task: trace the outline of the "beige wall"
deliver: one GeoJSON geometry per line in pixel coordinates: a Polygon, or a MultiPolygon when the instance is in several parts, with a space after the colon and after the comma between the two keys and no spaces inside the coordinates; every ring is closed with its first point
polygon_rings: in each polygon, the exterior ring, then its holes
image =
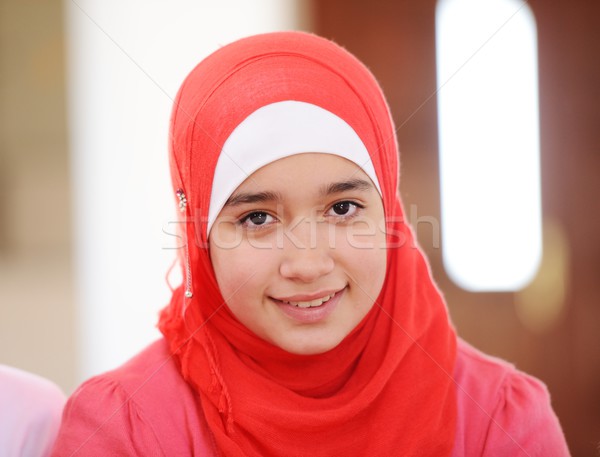
{"type": "Polygon", "coordinates": [[[66,127],[62,5],[61,0],[0,0],[0,363],[11,365],[42,375],[56,382],[68,393],[73,389],[75,381],[74,311],[71,275],[69,177],[66,127]]]}

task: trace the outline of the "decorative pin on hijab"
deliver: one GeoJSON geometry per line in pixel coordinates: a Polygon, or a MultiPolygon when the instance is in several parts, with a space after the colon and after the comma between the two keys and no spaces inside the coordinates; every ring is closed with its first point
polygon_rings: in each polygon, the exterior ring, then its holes
{"type": "Polygon", "coordinates": [[[176,192],[176,194],[179,199],[179,208],[180,212],[185,212],[187,204],[187,199],[184,192],[180,187],[176,192]]]}

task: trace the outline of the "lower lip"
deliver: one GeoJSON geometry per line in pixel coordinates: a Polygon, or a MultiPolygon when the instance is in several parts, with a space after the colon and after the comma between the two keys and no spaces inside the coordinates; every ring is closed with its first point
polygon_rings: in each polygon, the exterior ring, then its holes
{"type": "Polygon", "coordinates": [[[279,300],[273,299],[282,311],[286,315],[296,321],[302,323],[314,323],[322,320],[328,317],[334,310],[341,299],[346,289],[344,289],[335,293],[335,295],[326,302],[321,305],[314,307],[302,308],[287,304],[279,300]]]}

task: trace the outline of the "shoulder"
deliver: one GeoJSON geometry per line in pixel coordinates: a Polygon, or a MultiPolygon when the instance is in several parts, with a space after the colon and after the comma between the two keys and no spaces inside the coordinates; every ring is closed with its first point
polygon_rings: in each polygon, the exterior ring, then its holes
{"type": "Polygon", "coordinates": [[[65,396],[55,384],[44,378],[15,368],[0,365],[0,449],[8,455],[46,455],[56,436],[60,422],[61,414],[65,401],[65,396]]]}
{"type": "Polygon", "coordinates": [[[202,431],[205,427],[204,420],[198,397],[181,376],[175,362],[169,353],[166,343],[162,339],[152,344],[139,354],[117,369],[92,378],[81,385],[68,400],[53,456],[69,455],[77,449],[79,455],[111,455],[115,454],[160,456],[167,455],[187,455],[185,451],[207,442],[200,432],[191,435],[190,430],[202,431]]]}
{"type": "Polygon", "coordinates": [[[455,455],[509,456],[518,455],[529,456],[562,457],[570,455],[559,422],[551,406],[549,394],[545,385],[537,379],[518,370],[512,365],[500,359],[486,355],[459,339],[454,376],[457,389],[457,405],[458,413],[455,455]]]}

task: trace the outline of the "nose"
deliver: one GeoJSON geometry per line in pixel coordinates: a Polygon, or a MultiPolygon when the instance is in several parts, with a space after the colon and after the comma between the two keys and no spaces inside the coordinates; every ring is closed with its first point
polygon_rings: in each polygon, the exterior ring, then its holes
{"type": "Polygon", "coordinates": [[[330,249],[326,240],[317,240],[317,243],[298,242],[298,238],[286,240],[284,250],[284,254],[280,264],[280,273],[284,278],[301,281],[307,283],[312,282],[334,270],[335,263],[331,255],[330,249]]]}

